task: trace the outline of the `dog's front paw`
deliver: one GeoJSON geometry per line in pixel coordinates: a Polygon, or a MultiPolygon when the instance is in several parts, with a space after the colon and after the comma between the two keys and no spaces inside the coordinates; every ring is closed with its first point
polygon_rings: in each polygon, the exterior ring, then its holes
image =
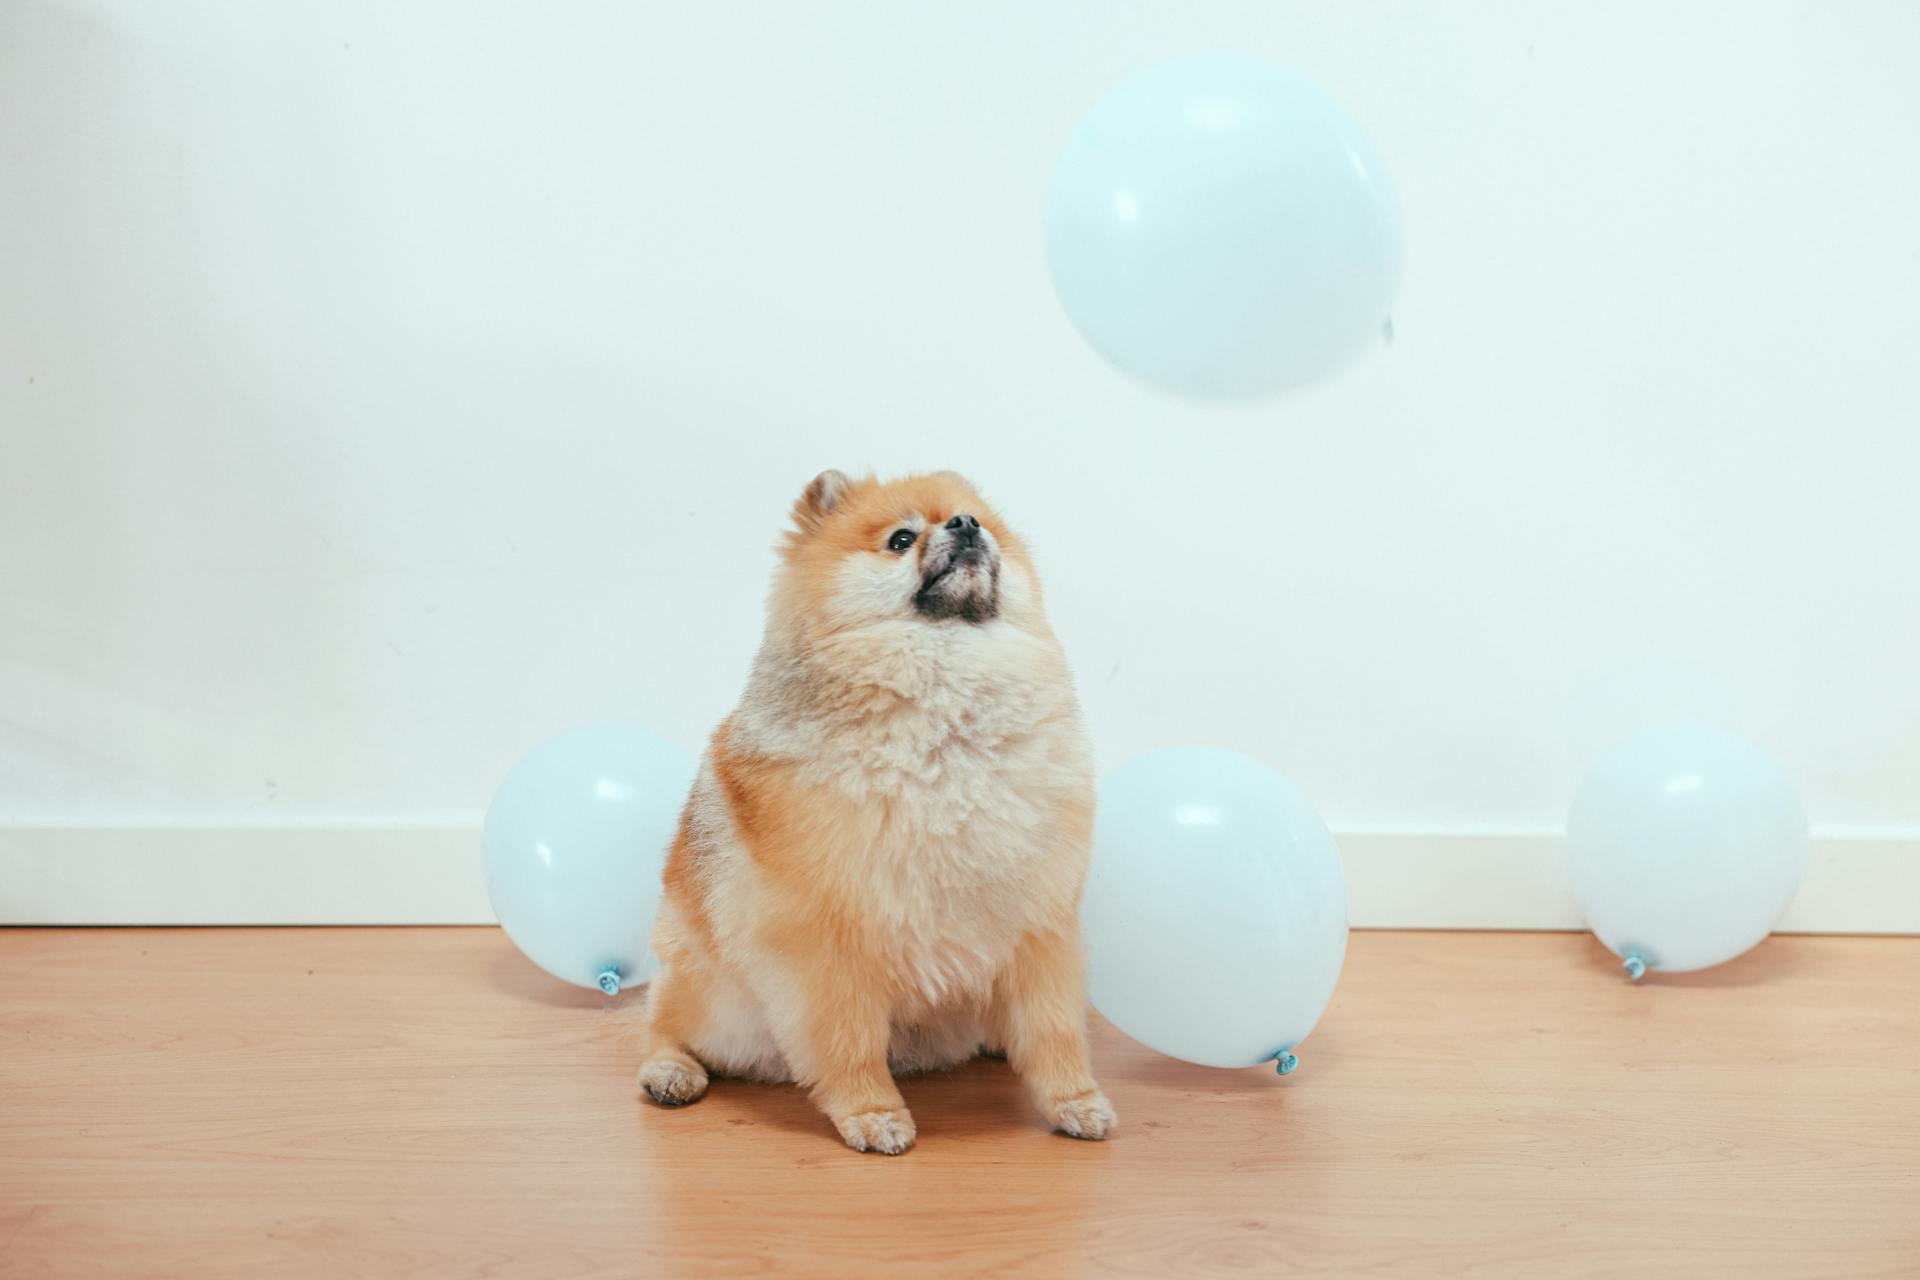
{"type": "Polygon", "coordinates": [[[1117,1116],[1111,1103],[1101,1090],[1095,1088],[1072,1097],[1052,1100],[1044,1110],[1058,1131],[1073,1137],[1090,1140],[1105,1140],[1117,1124],[1117,1116]]]}
{"type": "Polygon", "coordinates": [[[915,1141],[916,1131],[911,1115],[903,1109],[864,1112],[835,1118],[834,1123],[849,1147],[858,1151],[870,1151],[890,1155],[898,1154],[908,1149],[915,1141]]]}
{"type": "Polygon", "coordinates": [[[709,1083],[708,1073],[696,1062],[679,1056],[662,1056],[647,1060],[639,1071],[638,1083],[647,1096],[662,1106],[674,1107],[686,1105],[700,1099],[706,1091],[709,1083]]]}

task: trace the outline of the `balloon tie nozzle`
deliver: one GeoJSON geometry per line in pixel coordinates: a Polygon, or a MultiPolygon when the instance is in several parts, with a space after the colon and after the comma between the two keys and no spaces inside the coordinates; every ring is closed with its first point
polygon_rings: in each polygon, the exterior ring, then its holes
{"type": "Polygon", "coordinates": [[[1299,1063],[1297,1056],[1289,1050],[1284,1049],[1275,1053],[1272,1060],[1275,1062],[1277,1075],[1285,1076],[1291,1073],[1298,1067],[1299,1063]]]}
{"type": "Polygon", "coordinates": [[[600,988],[604,993],[611,996],[617,994],[621,988],[621,979],[617,969],[610,967],[601,972],[598,976],[597,981],[600,988]]]}
{"type": "Polygon", "coordinates": [[[1646,972],[1647,966],[1643,958],[1636,952],[1630,952],[1624,958],[1622,967],[1631,981],[1637,982],[1641,980],[1646,972]]]}

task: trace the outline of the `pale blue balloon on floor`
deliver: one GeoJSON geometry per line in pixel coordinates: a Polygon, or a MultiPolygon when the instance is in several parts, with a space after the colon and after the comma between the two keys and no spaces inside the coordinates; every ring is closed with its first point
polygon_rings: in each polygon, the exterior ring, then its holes
{"type": "Polygon", "coordinates": [[[1344,872],[1331,832],[1302,794],[1271,770],[1240,753],[1214,748],[1180,747],[1156,750],[1122,764],[1101,780],[1094,850],[1083,907],[1092,1003],[1119,1030],[1164,1054],[1215,1067],[1243,1067],[1276,1060],[1283,1074],[1292,1069],[1292,1052],[1317,1023],[1334,990],[1346,951],[1348,920],[1344,872]]]}
{"type": "Polygon", "coordinates": [[[695,760],[682,749],[639,729],[608,726],[571,731],[540,744],[519,761],[496,790],[484,822],[484,862],[489,897],[500,923],[517,946],[540,967],[568,982],[612,992],[650,979],[658,965],[649,948],[652,924],[659,905],[664,860],[695,773],[695,760]]]}
{"type": "Polygon", "coordinates": [[[1645,971],[1690,971],[1721,964],[1748,950],[1769,934],[1793,901],[1810,863],[1807,815],[1786,772],[1755,745],[1729,731],[1704,724],[1680,723],[1643,730],[1617,743],[1596,761],[1577,793],[1568,819],[1568,854],[1572,888],[1590,927],[1636,979],[1645,971]]]}
{"type": "Polygon", "coordinates": [[[1048,193],[1044,240],[1054,287],[1071,320],[1114,365],[1143,379],[1197,398],[1249,398],[1304,384],[1343,364],[1383,333],[1400,286],[1404,252],[1400,208],[1383,159],[1356,119],[1317,84],[1261,61],[1214,56],[1159,65],[1126,81],[1088,111],[1059,159],[1048,193]]]}

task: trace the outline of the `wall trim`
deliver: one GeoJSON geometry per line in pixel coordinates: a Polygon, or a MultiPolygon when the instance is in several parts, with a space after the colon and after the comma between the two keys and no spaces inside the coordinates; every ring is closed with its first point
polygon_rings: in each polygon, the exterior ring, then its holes
{"type": "MultiPolygon", "coordinates": [[[[493,920],[481,878],[477,823],[373,823],[68,825],[0,823],[0,925],[353,925],[489,923],[493,920]]],[[[1358,928],[1504,929],[1579,929],[1582,923],[1567,890],[1560,839],[1551,831],[1353,829],[1337,833],[1349,880],[1352,924],[1358,928]]],[[[1817,830],[1809,878],[1781,928],[1789,933],[1920,934],[1920,828],[1817,830]]]]}

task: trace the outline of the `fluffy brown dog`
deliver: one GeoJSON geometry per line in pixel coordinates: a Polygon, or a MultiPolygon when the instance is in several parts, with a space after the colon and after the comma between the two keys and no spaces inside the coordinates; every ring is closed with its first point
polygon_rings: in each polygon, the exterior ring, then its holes
{"type": "Polygon", "coordinates": [[[916,1129],[892,1077],[1003,1050],[1050,1123],[1076,1138],[1105,1138],[1115,1113],[1089,1072],[1078,904],[1089,852],[1094,798],[1091,756],[1063,654],[1048,625],[1028,552],[962,477],[946,472],[887,483],[826,471],[797,501],[769,602],[765,640],[738,708],[714,733],[669,856],[654,946],[664,965],[651,987],[641,1088],[666,1106],[697,1101],[713,1073],[803,1084],[852,1148],[895,1154],[913,1144],[916,1129]]]}

